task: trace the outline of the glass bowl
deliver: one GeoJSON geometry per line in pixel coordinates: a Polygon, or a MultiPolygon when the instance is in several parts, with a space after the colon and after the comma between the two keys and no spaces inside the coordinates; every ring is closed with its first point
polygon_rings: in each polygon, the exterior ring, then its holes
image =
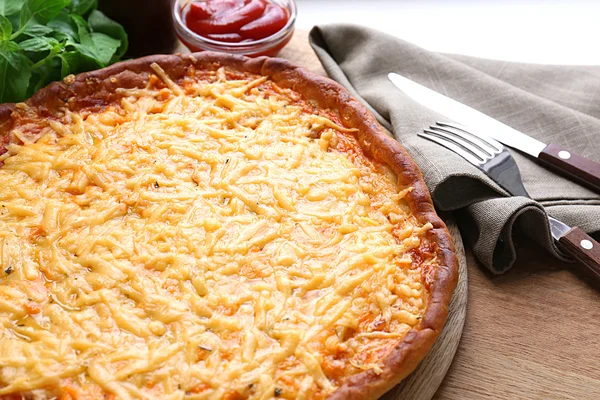
{"type": "Polygon", "coordinates": [[[249,42],[237,43],[223,42],[210,39],[200,36],[188,28],[185,24],[181,4],[187,5],[190,1],[174,0],[172,9],[173,17],[173,21],[176,33],[181,42],[192,52],[201,51],[218,51],[254,57],[263,55],[270,56],[274,56],[289,42],[292,37],[294,32],[297,13],[296,5],[294,0],[269,0],[283,7],[289,12],[289,19],[284,27],[276,33],[272,35],[262,39],[249,42]]]}

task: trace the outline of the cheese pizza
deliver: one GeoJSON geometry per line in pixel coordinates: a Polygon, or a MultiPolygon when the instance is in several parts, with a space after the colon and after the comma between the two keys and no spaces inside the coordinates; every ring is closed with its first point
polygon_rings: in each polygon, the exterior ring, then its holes
{"type": "Polygon", "coordinates": [[[277,59],[252,59],[215,53],[200,53],[189,56],[152,56],[73,77],[43,89],[27,102],[0,106],[0,183],[0,399],[375,399],[408,375],[426,354],[443,327],[458,271],[450,235],[435,212],[420,172],[401,146],[387,135],[370,114],[338,84],[277,59]]]}

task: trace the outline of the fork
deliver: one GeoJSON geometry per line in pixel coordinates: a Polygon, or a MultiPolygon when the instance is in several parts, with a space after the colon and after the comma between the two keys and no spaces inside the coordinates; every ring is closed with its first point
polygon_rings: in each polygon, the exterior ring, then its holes
{"type": "MultiPolygon", "coordinates": [[[[443,146],[461,156],[483,172],[511,195],[531,198],[525,188],[517,165],[509,151],[500,143],[490,137],[474,132],[459,124],[444,122],[437,122],[417,135],[443,146]]],[[[578,260],[590,275],[600,282],[600,244],[578,227],[571,227],[548,215],[549,224],[552,236],[559,250],[578,260]]]]}

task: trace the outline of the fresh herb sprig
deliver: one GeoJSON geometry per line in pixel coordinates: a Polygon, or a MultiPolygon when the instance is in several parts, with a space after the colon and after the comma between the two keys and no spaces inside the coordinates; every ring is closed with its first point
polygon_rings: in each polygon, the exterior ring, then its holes
{"type": "Polygon", "coordinates": [[[104,67],[117,61],[125,54],[128,46],[127,34],[121,25],[107,17],[97,9],[97,0],[0,0],[0,103],[24,101],[36,91],[53,81],[59,80],[70,74],[74,74],[104,67]]]}

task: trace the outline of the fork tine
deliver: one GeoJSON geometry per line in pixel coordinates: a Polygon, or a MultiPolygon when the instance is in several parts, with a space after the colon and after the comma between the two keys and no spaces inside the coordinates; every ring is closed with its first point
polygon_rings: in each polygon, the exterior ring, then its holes
{"type": "Polygon", "coordinates": [[[490,158],[499,153],[497,149],[493,147],[474,136],[463,131],[450,126],[440,125],[434,125],[429,127],[436,132],[443,132],[457,138],[459,138],[469,143],[474,146],[486,155],[486,158],[490,158]]]}
{"type": "Polygon", "coordinates": [[[493,157],[493,153],[484,152],[482,149],[472,143],[468,138],[448,132],[443,129],[436,129],[436,127],[432,127],[432,129],[425,129],[424,131],[427,133],[442,137],[453,142],[461,147],[462,147],[475,155],[483,161],[487,161],[493,157]]]}
{"type": "Polygon", "coordinates": [[[440,137],[436,134],[432,134],[427,129],[426,132],[420,133],[422,132],[417,133],[418,136],[425,138],[445,147],[461,156],[471,163],[476,166],[480,166],[484,161],[478,158],[472,154],[468,151],[448,139],[440,137]]]}
{"type": "Polygon", "coordinates": [[[494,139],[490,137],[476,133],[471,132],[468,128],[462,125],[454,123],[446,122],[441,122],[437,121],[436,124],[442,127],[448,127],[453,128],[459,132],[465,133],[469,135],[476,140],[482,142],[486,145],[494,149],[494,153],[498,153],[504,151],[504,146],[500,143],[494,139]]]}

